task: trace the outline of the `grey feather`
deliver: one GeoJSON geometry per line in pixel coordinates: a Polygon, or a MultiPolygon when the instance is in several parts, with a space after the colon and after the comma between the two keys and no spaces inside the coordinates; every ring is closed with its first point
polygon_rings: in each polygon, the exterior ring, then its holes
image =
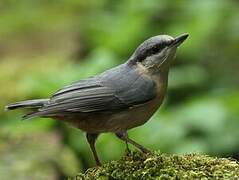
{"type": "Polygon", "coordinates": [[[38,108],[43,107],[43,105],[50,99],[37,99],[33,100],[28,100],[14,103],[10,104],[5,107],[6,110],[11,110],[19,108],[27,108],[34,109],[38,108]]]}
{"type": "Polygon", "coordinates": [[[155,83],[151,80],[145,78],[138,73],[135,68],[131,67],[127,64],[123,64],[92,78],[87,79],[79,81],[58,91],[50,98],[49,102],[39,109],[36,115],[47,116],[56,115],[69,114],[69,112],[78,113],[83,113],[103,111],[121,110],[136,105],[146,102],[154,98],[156,94],[155,89],[155,83]]]}
{"type": "Polygon", "coordinates": [[[53,116],[70,116],[74,113],[84,113],[104,111],[113,111],[115,110],[120,111],[127,108],[147,102],[153,99],[156,95],[156,89],[154,81],[143,76],[138,73],[135,67],[129,65],[125,63],[107,71],[97,76],[79,81],[63,88],[56,92],[50,99],[46,101],[42,104],[35,104],[36,109],[32,112],[24,116],[24,118],[30,118],[38,116],[48,117],[53,116]]]}

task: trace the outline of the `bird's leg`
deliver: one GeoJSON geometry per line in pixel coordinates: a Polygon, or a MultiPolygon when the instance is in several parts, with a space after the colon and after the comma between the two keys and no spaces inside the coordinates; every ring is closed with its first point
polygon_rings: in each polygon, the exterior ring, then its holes
{"type": "Polygon", "coordinates": [[[99,134],[87,133],[86,132],[86,137],[89,144],[95,160],[97,166],[101,166],[101,163],[98,157],[95,147],[95,143],[97,138],[99,134]]]}
{"type": "Polygon", "coordinates": [[[150,153],[150,150],[149,150],[141,145],[137,143],[128,137],[128,135],[126,131],[124,132],[120,132],[116,133],[116,136],[127,143],[129,143],[133,145],[139,149],[144,153],[150,153]]]}
{"type": "Polygon", "coordinates": [[[131,151],[130,152],[129,146],[127,141],[125,141],[126,147],[126,151],[127,155],[130,155],[131,151]]]}

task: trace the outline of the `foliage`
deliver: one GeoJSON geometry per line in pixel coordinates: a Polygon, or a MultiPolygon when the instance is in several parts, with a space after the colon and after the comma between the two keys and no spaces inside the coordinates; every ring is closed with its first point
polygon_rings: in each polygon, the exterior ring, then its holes
{"type": "MultiPolygon", "coordinates": [[[[10,176],[18,171],[19,165],[14,163],[21,156],[25,157],[19,162],[32,164],[36,162],[30,158],[25,158],[26,150],[32,146],[44,147],[46,142],[51,141],[40,133],[47,134],[54,139],[59,140],[57,145],[43,155],[37,149],[31,151],[36,159],[41,159],[50,170],[55,168],[60,171],[56,173],[60,176],[71,176],[74,172],[67,170],[73,167],[57,168],[63,165],[58,161],[49,164],[49,156],[62,157],[61,151],[57,150],[59,146],[67,151],[73,162],[79,164],[78,168],[82,171],[94,165],[93,159],[83,133],[78,130],[55,121],[48,119],[35,119],[29,122],[20,122],[19,119],[24,112],[19,111],[9,112],[3,111],[5,105],[11,102],[28,99],[47,97],[63,86],[80,79],[94,75],[125,61],[142,41],[153,35],[164,34],[175,36],[185,32],[191,35],[178,51],[175,62],[170,71],[168,95],[163,105],[147,124],[139,128],[129,131],[130,137],[149,148],[163,152],[178,154],[191,153],[197,152],[222,157],[230,156],[238,159],[239,155],[239,118],[238,68],[239,26],[238,20],[239,16],[238,2],[234,0],[169,1],[163,0],[124,0],[120,1],[100,0],[91,0],[87,1],[79,0],[44,1],[24,0],[20,1],[10,0],[0,1],[0,78],[1,86],[0,90],[1,98],[0,104],[2,108],[0,112],[0,179],[3,171],[8,175],[6,170],[1,167],[8,167],[10,176]],[[13,143],[18,139],[25,139],[26,147],[13,143]],[[10,154],[14,157],[9,166],[4,158],[10,154]],[[36,134],[38,141],[32,141],[31,137],[36,134]],[[54,132],[60,132],[53,136],[54,132]],[[18,153],[13,149],[19,149],[18,153]]],[[[97,142],[97,150],[103,162],[119,159],[124,150],[124,145],[111,134],[103,134],[97,142]]]]}
{"type": "Polygon", "coordinates": [[[66,146],[62,145],[61,137],[58,132],[50,131],[52,132],[43,131],[41,132],[36,132],[36,131],[29,136],[25,135],[19,136],[19,133],[18,136],[1,133],[1,138],[8,142],[7,144],[1,141],[0,148],[0,175],[1,179],[16,179],[20,180],[31,179],[55,179],[60,178],[61,174],[72,175],[76,174],[81,168],[80,164],[76,159],[75,154],[66,146]],[[36,143],[40,140],[41,143],[36,143]]]}

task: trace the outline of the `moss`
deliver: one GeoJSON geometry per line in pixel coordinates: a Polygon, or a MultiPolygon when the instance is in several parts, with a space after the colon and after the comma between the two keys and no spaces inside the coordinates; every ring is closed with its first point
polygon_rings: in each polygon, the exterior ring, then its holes
{"type": "Polygon", "coordinates": [[[91,168],[87,170],[84,174],[78,174],[76,179],[100,179],[104,180],[111,179],[174,179],[239,179],[239,163],[236,161],[231,159],[210,157],[206,155],[191,154],[185,155],[174,155],[162,154],[155,152],[151,154],[146,155],[138,152],[133,152],[131,155],[125,156],[120,160],[111,162],[103,165],[102,167],[96,168],[91,168]]]}

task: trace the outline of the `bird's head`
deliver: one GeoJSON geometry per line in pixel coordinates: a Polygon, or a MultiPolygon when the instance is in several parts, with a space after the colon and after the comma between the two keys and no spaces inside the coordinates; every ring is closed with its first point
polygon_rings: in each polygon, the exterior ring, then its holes
{"type": "Polygon", "coordinates": [[[135,51],[134,53],[129,60],[129,63],[136,64],[142,64],[145,68],[150,69],[161,69],[164,67],[169,67],[170,64],[174,58],[176,53],[177,47],[183,43],[187,38],[189,34],[183,34],[175,38],[172,37],[167,35],[160,35],[152,37],[143,42],[135,51]]]}

